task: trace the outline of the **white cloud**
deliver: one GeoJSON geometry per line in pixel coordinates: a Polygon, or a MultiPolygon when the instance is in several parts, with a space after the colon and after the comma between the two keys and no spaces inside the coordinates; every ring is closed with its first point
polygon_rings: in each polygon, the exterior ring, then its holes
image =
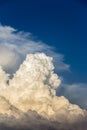
{"type": "Polygon", "coordinates": [[[53,47],[49,46],[44,43],[40,41],[35,41],[32,37],[30,33],[22,32],[24,31],[19,31],[9,26],[4,26],[0,25],[0,65],[2,65],[4,69],[5,70],[10,73],[12,73],[16,71],[21,63],[22,63],[26,56],[26,54],[39,52],[43,52],[50,56],[52,56],[54,59],[54,63],[57,70],[60,71],[69,70],[69,65],[65,64],[64,61],[64,56],[61,54],[55,52],[53,47]]]}
{"type": "Polygon", "coordinates": [[[0,113],[2,114],[6,114],[12,116],[12,115],[16,117],[15,112],[14,110],[21,111],[25,113],[29,110],[35,111],[42,116],[52,121],[63,122],[75,122],[79,120],[84,118],[86,115],[86,111],[82,110],[79,106],[75,105],[72,105],[64,96],[60,97],[56,96],[56,88],[60,86],[61,81],[58,75],[54,73],[54,66],[52,62],[52,58],[53,56],[56,69],[59,71],[69,70],[69,65],[68,65],[63,62],[64,58],[64,56],[55,52],[53,47],[51,47],[47,45],[42,42],[33,40],[30,33],[26,33],[24,32],[18,31],[13,28],[5,26],[0,26],[0,64],[3,68],[9,72],[16,72],[11,80],[9,77],[0,67],[0,113]],[[7,105],[8,101],[11,106],[11,107],[7,105]],[[25,58],[26,56],[26,60],[22,63],[22,62],[25,58]],[[17,70],[18,66],[20,68],[17,70]],[[43,54],[46,53],[47,55],[43,54]],[[45,53],[40,53],[43,52],[45,53]]]}
{"type": "MultiPolygon", "coordinates": [[[[13,78],[11,79],[9,79],[9,84],[6,84],[8,80],[8,76],[3,72],[3,69],[1,72],[1,76],[0,80],[3,82],[0,82],[0,97],[3,97],[8,101],[15,107],[25,113],[29,110],[35,111],[43,117],[53,121],[64,122],[76,122],[79,120],[83,119],[86,115],[86,111],[82,110],[79,106],[70,104],[70,102],[64,97],[57,97],[56,94],[56,87],[57,89],[60,85],[61,81],[58,75],[54,73],[54,66],[52,62],[52,57],[49,57],[47,56],[43,53],[38,53],[34,54],[28,54],[25,61],[22,63],[18,71],[15,73],[13,78]]],[[[6,106],[3,105],[3,110],[1,105],[0,113],[1,112],[9,114],[9,111],[6,104],[6,106]]],[[[1,98],[0,104],[3,103],[1,98]]]]}

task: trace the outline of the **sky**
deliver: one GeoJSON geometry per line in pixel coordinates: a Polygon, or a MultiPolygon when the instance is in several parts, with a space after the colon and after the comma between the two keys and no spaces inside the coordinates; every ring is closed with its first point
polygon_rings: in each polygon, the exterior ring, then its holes
{"type": "MultiPolygon", "coordinates": [[[[20,31],[28,32],[32,33],[33,39],[42,41],[48,45],[51,46],[55,47],[55,51],[56,53],[60,53],[64,55],[64,61],[65,63],[70,65],[70,69],[69,71],[65,71],[60,73],[61,77],[63,75],[66,84],[73,84],[71,85],[72,87],[74,83],[74,88],[77,88],[74,90],[78,90],[77,86],[81,86],[80,94],[81,96],[82,97],[87,89],[87,61],[87,33],[87,4],[86,0],[58,0],[43,0],[45,1],[37,0],[20,0],[22,1],[14,0],[0,0],[0,24],[10,26],[20,31]],[[83,94],[81,94],[81,91],[83,91],[83,94]]],[[[64,94],[66,95],[70,96],[68,94],[64,94]]],[[[71,90],[67,90],[70,91],[71,93],[71,90]]],[[[74,93],[77,91],[73,92],[74,93]]],[[[87,107],[87,102],[86,105],[87,107]]]]}

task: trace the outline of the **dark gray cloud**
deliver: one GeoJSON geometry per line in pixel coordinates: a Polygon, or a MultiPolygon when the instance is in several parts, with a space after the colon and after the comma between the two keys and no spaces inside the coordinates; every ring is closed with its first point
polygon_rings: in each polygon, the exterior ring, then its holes
{"type": "Polygon", "coordinates": [[[75,124],[65,124],[57,122],[54,122],[46,119],[39,115],[34,111],[28,111],[28,112],[24,114],[18,119],[17,119],[13,116],[8,117],[7,115],[0,115],[0,130],[87,130],[87,120],[86,118],[80,122],[78,119],[78,122],[75,124]]]}

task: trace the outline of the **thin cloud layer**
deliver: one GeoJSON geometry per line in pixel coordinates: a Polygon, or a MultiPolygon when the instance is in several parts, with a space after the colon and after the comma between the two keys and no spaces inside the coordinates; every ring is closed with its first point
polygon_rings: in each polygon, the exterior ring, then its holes
{"type": "Polygon", "coordinates": [[[13,73],[18,69],[20,64],[22,63],[26,56],[26,55],[30,53],[43,52],[50,56],[52,56],[54,59],[54,63],[57,70],[60,71],[69,70],[69,65],[65,64],[64,61],[64,56],[61,54],[57,54],[59,53],[54,52],[54,48],[50,46],[49,46],[44,43],[40,41],[36,41],[33,39],[31,34],[29,33],[24,32],[20,31],[17,30],[9,26],[4,26],[0,25],[0,64],[4,69],[5,71],[9,73],[13,73]]]}

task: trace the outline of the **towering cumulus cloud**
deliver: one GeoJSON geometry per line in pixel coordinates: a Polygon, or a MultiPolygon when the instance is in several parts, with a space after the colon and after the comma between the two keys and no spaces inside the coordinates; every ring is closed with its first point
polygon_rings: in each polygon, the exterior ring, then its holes
{"type": "MultiPolygon", "coordinates": [[[[0,130],[2,129],[7,130],[5,129],[11,130],[15,128],[15,129],[26,130],[58,130],[67,129],[67,125],[64,124],[68,124],[68,127],[72,126],[73,123],[74,125],[74,129],[75,127],[77,128],[76,124],[80,122],[86,121],[87,115],[87,114],[86,110],[82,110],[79,106],[71,104],[65,97],[61,96],[60,97],[56,96],[56,91],[57,87],[60,87],[61,82],[60,78],[54,71],[53,58],[46,55],[47,54],[41,53],[36,53],[36,52],[33,54],[27,54],[26,58],[19,68],[13,76],[13,78],[10,78],[10,74],[8,74],[1,68],[6,68],[13,67],[16,63],[13,63],[14,65],[10,66],[10,62],[7,62],[8,60],[5,62],[3,58],[1,56],[0,77],[0,130]]],[[[10,39],[11,42],[11,37],[17,40],[17,41],[19,40],[15,38],[19,38],[22,34],[17,34],[17,36],[9,33],[13,31],[12,28],[6,28],[7,32],[4,32],[7,34],[4,34],[3,26],[0,30],[2,35],[0,36],[1,38],[1,42],[3,41],[3,37],[8,38],[7,43],[10,39]]],[[[16,48],[11,43],[10,47],[10,51],[12,54],[11,56],[16,55],[16,54],[13,48],[16,48]]],[[[6,39],[4,39],[4,45],[7,46],[6,39]]],[[[10,56],[11,61],[12,62],[13,58],[11,57],[10,56]]],[[[20,58],[19,59],[20,52],[19,55],[17,54],[19,60],[20,58]]],[[[63,66],[66,65],[62,63],[63,66]]],[[[9,54],[9,50],[7,54],[9,54]]],[[[17,58],[16,61],[17,62],[17,58]]]]}
{"type": "MultiPolygon", "coordinates": [[[[54,67],[52,63],[52,58],[49,57],[42,53],[39,53],[35,54],[31,54],[27,55],[26,60],[21,64],[19,69],[14,75],[13,79],[9,79],[7,74],[1,69],[0,72],[0,105],[0,113],[2,114],[6,114],[9,116],[13,116],[20,119],[22,115],[22,113],[24,113],[28,114],[30,110],[31,111],[35,111],[42,117],[50,121],[54,121],[64,123],[74,123],[80,121],[86,117],[86,111],[79,108],[79,106],[70,104],[68,100],[64,97],[57,97],[56,94],[56,88],[59,87],[59,86],[61,82],[59,78],[54,72],[54,67]]],[[[23,120],[29,117],[25,117],[25,115],[23,120]]]]}

